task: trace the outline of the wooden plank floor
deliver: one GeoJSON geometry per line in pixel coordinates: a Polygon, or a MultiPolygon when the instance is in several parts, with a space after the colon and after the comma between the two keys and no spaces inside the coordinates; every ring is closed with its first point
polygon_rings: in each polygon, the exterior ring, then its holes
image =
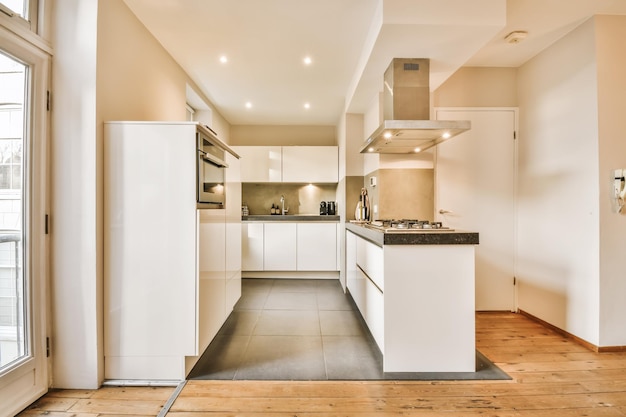
{"type": "MultiPolygon", "coordinates": [[[[626,353],[595,353],[519,314],[505,313],[478,313],[477,318],[477,348],[514,379],[509,381],[416,382],[408,381],[325,381],[297,382],[281,381],[269,382],[247,381],[189,381],[173,405],[166,417],[241,416],[259,417],[422,416],[581,417],[626,417],[626,353]]],[[[106,388],[96,391],[52,391],[21,416],[75,417],[116,416],[155,416],[173,390],[169,388],[106,388]]]]}

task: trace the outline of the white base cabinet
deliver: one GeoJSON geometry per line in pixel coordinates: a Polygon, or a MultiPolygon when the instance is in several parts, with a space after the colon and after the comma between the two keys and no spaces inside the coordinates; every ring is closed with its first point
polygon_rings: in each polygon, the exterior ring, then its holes
{"type": "Polygon", "coordinates": [[[346,236],[346,263],[347,287],[383,355],[383,372],[475,372],[474,245],[386,245],[380,247],[348,230],[346,236]]]}
{"type": "Polygon", "coordinates": [[[337,269],[337,225],[334,223],[327,223],[310,222],[306,223],[297,223],[297,241],[296,245],[297,251],[296,269],[299,271],[331,271],[337,269]]]}
{"type": "Polygon", "coordinates": [[[274,223],[265,223],[264,228],[264,270],[275,271],[291,271],[296,270],[297,261],[296,257],[297,227],[296,223],[289,223],[278,222],[274,223]]]}
{"type": "Polygon", "coordinates": [[[264,223],[256,222],[244,222],[242,225],[242,271],[264,271],[264,223]]]}
{"type": "Polygon", "coordinates": [[[242,226],[242,271],[258,271],[334,272],[338,272],[338,224],[334,222],[297,222],[278,221],[274,222],[244,222],[242,226]]]}

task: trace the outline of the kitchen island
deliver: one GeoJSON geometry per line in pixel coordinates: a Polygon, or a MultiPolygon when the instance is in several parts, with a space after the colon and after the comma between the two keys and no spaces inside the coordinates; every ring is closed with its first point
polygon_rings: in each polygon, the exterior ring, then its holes
{"type": "Polygon", "coordinates": [[[407,230],[399,232],[377,230],[366,225],[349,223],[346,227],[346,263],[347,287],[383,355],[383,371],[387,373],[418,372],[475,372],[475,331],[474,246],[479,242],[478,233],[449,230],[407,230]]]}

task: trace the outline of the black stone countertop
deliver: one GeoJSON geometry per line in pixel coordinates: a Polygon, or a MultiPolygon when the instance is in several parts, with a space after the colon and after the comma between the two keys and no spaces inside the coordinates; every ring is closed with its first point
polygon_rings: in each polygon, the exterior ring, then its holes
{"type": "Polygon", "coordinates": [[[379,246],[388,245],[446,245],[459,244],[464,245],[475,244],[479,244],[479,234],[475,232],[457,231],[420,231],[418,230],[409,232],[387,233],[366,227],[360,224],[352,223],[346,223],[346,229],[349,230],[379,246]]]}
{"type": "Polygon", "coordinates": [[[242,216],[242,221],[252,221],[271,222],[278,221],[297,222],[318,221],[337,222],[341,219],[339,215],[310,215],[302,214],[304,215],[296,214],[292,215],[288,214],[286,215],[254,215],[242,216]]]}

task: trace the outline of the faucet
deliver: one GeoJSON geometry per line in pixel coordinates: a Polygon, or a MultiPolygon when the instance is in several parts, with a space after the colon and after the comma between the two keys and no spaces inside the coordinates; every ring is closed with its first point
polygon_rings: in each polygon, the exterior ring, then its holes
{"type": "Polygon", "coordinates": [[[280,201],[282,205],[282,209],[281,213],[282,215],[286,215],[287,214],[289,209],[285,209],[285,200],[284,195],[281,195],[280,200],[280,201]]]}

